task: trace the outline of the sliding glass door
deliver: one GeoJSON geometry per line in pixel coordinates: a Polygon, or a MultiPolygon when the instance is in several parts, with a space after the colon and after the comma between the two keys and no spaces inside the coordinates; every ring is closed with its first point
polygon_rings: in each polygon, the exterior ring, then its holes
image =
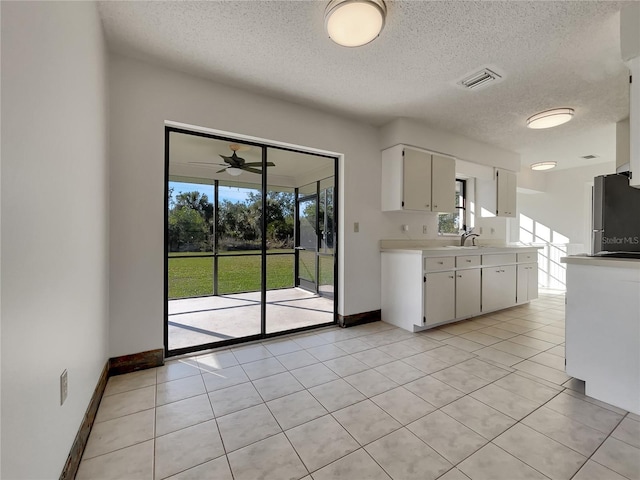
{"type": "Polygon", "coordinates": [[[333,158],[171,128],[166,129],[166,230],[165,234],[166,308],[165,341],[167,353],[173,355],[265,337],[269,335],[335,322],[336,302],[333,294],[336,266],[333,251],[336,227],[333,212],[335,197],[333,190],[337,160],[333,158]]]}

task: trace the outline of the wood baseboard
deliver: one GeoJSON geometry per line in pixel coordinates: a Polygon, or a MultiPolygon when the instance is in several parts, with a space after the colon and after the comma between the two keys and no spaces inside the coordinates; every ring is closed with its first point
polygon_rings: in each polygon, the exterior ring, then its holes
{"type": "Polygon", "coordinates": [[[373,310],[375,311],[364,312],[362,313],[344,316],[342,315],[338,315],[338,325],[344,328],[373,322],[381,320],[381,310],[373,310]]]}
{"type": "Polygon", "coordinates": [[[73,480],[77,473],[84,450],[95,419],[96,414],[105,389],[109,375],[109,361],[107,361],[103,369],[77,434],[72,445],[70,452],[64,467],[60,476],[60,480],[73,480]]]}
{"type": "Polygon", "coordinates": [[[164,365],[164,349],[157,349],[118,357],[114,357],[109,360],[109,376],[113,376],[132,372],[160,366],[164,365]]]}
{"type": "Polygon", "coordinates": [[[108,378],[112,376],[164,365],[164,348],[109,359],[105,364],[76,437],[73,443],[67,460],[60,476],[60,480],[73,480],[77,473],[97,412],[100,403],[105,390],[108,378]]]}

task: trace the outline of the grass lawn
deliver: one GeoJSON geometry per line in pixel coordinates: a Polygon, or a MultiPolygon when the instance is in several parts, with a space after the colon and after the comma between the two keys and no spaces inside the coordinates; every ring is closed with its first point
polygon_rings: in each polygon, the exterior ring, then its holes
{"type": "MultiPolygon", "coordinates": [[[[169,256],[168,268],[169,272],[169,299],[213,295],[213,257],[197,257],[204,253],[184,252],[171,252],[169,256]],[[177,256],[194,258],[172,258],[177,256]]],[[[257,255],[235,256],[227,256],[223,254],[218,257],[218,280],[219,294],[227,294],[260,290],[261,257],[257,255]]],[[[294,253],[288,255],[267,255],[267,289],[290,288],[294,286],[294,253]]],[[[320,284],[333,285],[333,257],[320,256],[320,284]]],[[[300,264],[302,278],[314,278],[313,263],[302,256],[300,264]]],[[[259,251],[244,251],[240,254],[259,253],[259,251]]],[[[292,252],[289,250],[280,250],[284,252],[292,252]]],[[[275,253],[279,250],[269,250],[275,253]]]]}
{"type": "MultiPolygon", "coordinates": [[[[213,257],[194,258],[169,258],[168,266],[169,282],[169,299],[209,295],[213,295],[213,257]]],[[[224,294],[260,290],[261,259],[259,255],[226,257],[221,254],[218,261],[218,285],[220,294],[224,294]]],[[[267,257],[267,289],[294,287],[294,254],[290,255],[273,255],[267,257]]]]}

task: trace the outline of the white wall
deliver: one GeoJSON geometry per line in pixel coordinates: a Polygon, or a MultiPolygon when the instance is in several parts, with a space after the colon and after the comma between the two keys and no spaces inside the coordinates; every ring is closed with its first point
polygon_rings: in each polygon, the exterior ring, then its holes
{"type": "Polygon", "coordinates": [[[377,143],[376,129],[315,110],[216,84],[206,80],[113,55],[110,63],[111,115],[111,188],[110,237],[111,259],[110,299],[111,327],[110,343],[112,357],[163,347],[163,325],[164,129],[167,120],[345,154],[340,169],[341,186],[340,197],[342,223],[352,226],[355,221],[360,222],[360,233],[353,233],[353,228],[343,230],[340,245],[341,268],[340,283],[347,293],[340,296],[339,312],[347,315],[380,308],[380,266],[378,240],[381,234],[380,191],[380,154],[377,143]]]}
{"type": "Polygon", "coordinates": [[[541,285],[553,288],[563,288],[564,282],[565,266],[559,264],[559,258],[566,255],[589,252],[591,232],[591,188],[594,176],[615,173],[615,161],[585,167],[545,172],[545,193],[517,193],[517,202],[518,217],[512,223],[512,235],[522,241],[529,241],[525,234],[519,232],[519,226],[527,222],[520,215],[530,218],[535,224],[536,232],[544,238],[547,245],[539,258],[539,262],[544,270],[539,271],[541,285]],[[547,266],[542,265],[546,262],[547,266]]]}
{"type": "Polygon", "coordinates": [[[2,138],[1,211],[2,219],[2,291],[2,479],[50,479],[59,477],[107,357],[108,319],[108,222],[106,88],[106,56],[101,27],[95,4],[80,2],[2,2],[2,105],[1,112],[2,138]],[[64,369],[68,369],[69,395],[63,407],[59,403],[59,377],[64,369]]]}

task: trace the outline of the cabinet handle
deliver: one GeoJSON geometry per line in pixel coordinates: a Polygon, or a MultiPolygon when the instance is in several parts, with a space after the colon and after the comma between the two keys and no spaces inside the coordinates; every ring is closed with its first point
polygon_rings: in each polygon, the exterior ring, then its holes
{"type": "Polygon", "coordinates": [[[462,275],[457,275],[458,278],[462,278],[462,275]]]}
{"type": "Polygon", "coordinates": [[[436,263],[440,264],[438,265],[443,265],[444,262],[440,261],[436,263]]]}
{"type": "Polygon", "coordinates": [[[435,205],[434,204],[434,208],[437,208],[439,206],[435,205]]]}
{"type": "Polygon", "coordinates": [[[428,204],[426,204],[425,207],[430,207],[430,205],[428,204]]]}
{"type": "Polygon", "coordinates": [[[455,277],[452,275],[451,275],[448,277],[452,279],[455,277]]]}
{"type": "Polygon", "coordinates": [[[496,273],[500,273],[502,271],[500,270],[496,270],[496,273]]]}
{"type": "Polygon", "coordinates": [[[466,262],[470,263],[472,261],[470,259],[466,259],[466,262]]]}

